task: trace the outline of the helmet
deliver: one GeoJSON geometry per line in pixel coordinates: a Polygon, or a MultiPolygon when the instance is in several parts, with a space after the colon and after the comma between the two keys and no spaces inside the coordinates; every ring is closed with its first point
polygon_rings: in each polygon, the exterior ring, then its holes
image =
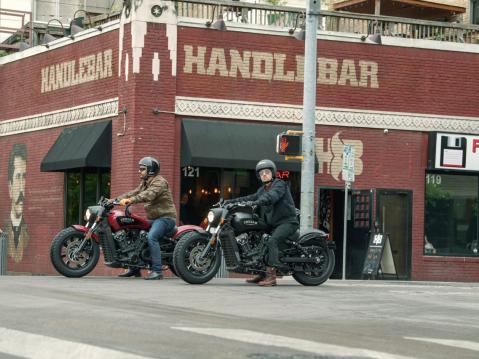
{"type": "Polygon", "coordinates": [[[158,160],[152,157],[148,156],[143,158],[139,161],[139,165],[141,166],[145,166],[147,169],[147,175],[150,176],[154,176],[159,172],[160,168],[160,164],[158,160]]]}
{"type": "Polygon", "coordinates": [[[266,169],[270,169],[272,172],[272,177],[274,180],[276,173],[276,166],[273,161],[272,161],[268,159],[263,159],[258,162],[255,169],[257,177],[260,178],[259,173],[261,170],[266,169]]]}

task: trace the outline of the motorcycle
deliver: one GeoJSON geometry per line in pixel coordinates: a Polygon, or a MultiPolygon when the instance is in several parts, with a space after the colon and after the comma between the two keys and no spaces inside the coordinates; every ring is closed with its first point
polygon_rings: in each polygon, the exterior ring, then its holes
{"type": "MultiPolygon", "coordinates": [[[[62,230],[53,239],[50,250],[50,259],[55,269],[61,274],[67,277],[81,277],[90,273],[97,265],[100,255],[100,247],[103,251],[105,266],[115,268],[151,268],[151,257],[147,240],[147,235],[151,225],[149,221],[131,213],[127,205],[124,211],[113,208],[120,203],[116,201],[110,202],[102,197],[96,206],[89,206],[85,213],[86,225],[73,225],[62,230]]],[[[190,225],[183,225],[172,230],[159,240],[163,264],[168,265],[170,270],[176,275],[175,269],[172,262],[172,254],[179,239],[187,233],[197,231],[204,231],[201,227],[190,225]]]]}
{"type": "MultiPolygon", "coordinates": [[[[205,232],[198,231],[185,234],[178,242],[173,254],[173,263],[179,277],[191,284],[202,284],[207,282],[215,276],[219,269],[224,256],[227,271],[248,274],[264,274],[266,270],[267,243],[270,236],[267,232],[268,226],[258,215],[256,206],[245,203],[224,205],[220,200],[207,214],[208,225],[205,232]]],[[[324,231],[313,229],[300,236],[299,230],[287,240],[284,248],[279,247],[279,259],[281,264],[277,269],[277,274],[281,276],[292,275],[295,280],[304,286],[317,286],[329,279],[335,267],[334,243],[324,231]]]]}

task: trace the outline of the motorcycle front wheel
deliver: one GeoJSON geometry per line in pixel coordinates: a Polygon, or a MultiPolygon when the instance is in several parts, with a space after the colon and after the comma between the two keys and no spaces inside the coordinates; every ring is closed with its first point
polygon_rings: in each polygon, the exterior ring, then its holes
{"type": "Polygon", "coordinates": [[[86,234],[71,227],[64,229],[58,233],[51,243],[50,254],[51,261],[55,269],[61,274],[67,277],[77,278],[82,277],[90,273],[95,267],[98,262],[100,254],[100,250],[98,244],[93,240],[89,240],[80,251],[78,249],[86,234]]]}
{"type": "Polygon", "coordinates": [[[201,254],[208,244],[209,236],[205,234],[201,234],[197,232],[192,232],[186,234],[180,239],[175,248],[173,255],[173,264],[178,276],[188,283],[193,284],[204,284],[213,278],[218,271],[221,264],[221,250],[217,249],[217,250],[212,249],[204,258],[201,258],[201,254]]]}
{"type": "Polygon", "coordinates": [[[303,264],[303,271],[293,273],[293,278],[299,283],[305,286],[317,286],[328,280],[334,270],[335,264],[335,255],[333,250],[328,248],[326,243],[322,244],[323,245],[308,247],[309,257],[316,257],[320,259],[319,263],[307,263],[303,264]]]}

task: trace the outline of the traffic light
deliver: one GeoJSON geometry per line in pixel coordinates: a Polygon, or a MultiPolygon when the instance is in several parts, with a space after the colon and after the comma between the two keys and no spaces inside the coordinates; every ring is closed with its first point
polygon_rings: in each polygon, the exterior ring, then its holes
{"type": "Polygon", "coordinates": [[[277,142],[276,151],[279,155],[290,156],[300,156],[302,152],[301,144],[301,140],[302,136],[298,134],[280,133],[277,137],[277,142]]]}

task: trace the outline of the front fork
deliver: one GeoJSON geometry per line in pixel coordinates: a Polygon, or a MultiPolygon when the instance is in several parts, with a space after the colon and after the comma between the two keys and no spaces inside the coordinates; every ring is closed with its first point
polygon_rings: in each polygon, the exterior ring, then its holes
{"type": "Polygon", "coordinates": [[[83,239],[80,243],[78,247],[73,251],[72,255],[76,256],[77,255],[84,250],[84,248],[87,242],[91,240],[93,234],[98,225],[98,222],[94,222],[94,224],[90,227],[89,227],[87,232],[83,239]]]}
{"type": "Polygon", "coordinates": [[[218,232],[212,235],[206,246],[203,250],[199,257],[199,260],[203,260],[207,258],[210,254],[210,252],[215,252],[217,248],[218,240],[219,242],[218,236],[219,230],[218,232]]]}

